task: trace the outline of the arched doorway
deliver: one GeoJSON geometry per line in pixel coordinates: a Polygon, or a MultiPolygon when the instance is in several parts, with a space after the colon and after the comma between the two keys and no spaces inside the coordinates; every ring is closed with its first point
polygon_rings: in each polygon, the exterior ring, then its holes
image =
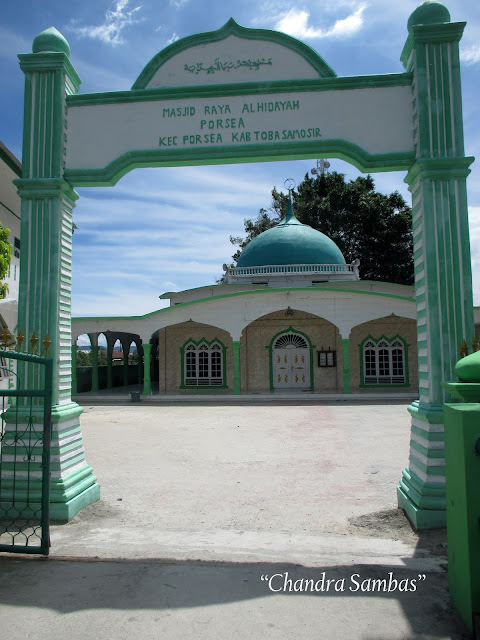
{"type": "Polygon", "coordinates": [[[271,363],[273,379],[273,387],[277,390],[305,390],[310,389],[313,383],[311,379],[311,346],[307,341],[306,337],[292,330],[290,330],[277,337],[274,341],[271,356],[271,363]]]}

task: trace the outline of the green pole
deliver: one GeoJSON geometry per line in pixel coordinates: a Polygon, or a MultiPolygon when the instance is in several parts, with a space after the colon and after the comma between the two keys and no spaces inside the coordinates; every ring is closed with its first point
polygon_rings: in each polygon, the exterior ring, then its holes
{"type": "Polygon", "coordinates": [[[144,389],[143,391],[144,395],[151,395],[151,377],[150,372],[151,352],[152,346],[149,342],[143,345],[144,357],[144,389]]]}
{"type": "Polygon", "coordinates": [[[91,344],[92,366],[92,391],[98,391],[99,389],[98,363],[98,345],[94,344],[91,338],[91,344]]]}
{"type": "Polygon", "coordinates": [[[240,341],[233,341],[233,393],[237,395],[241,394],[240,381],[240,341]]]}
{"type": "Polygon", "coordinates": [[[110,389],[113,387],[113,378],[112,365],[113,345],[111,340],[107,340],[107,388],[110,389]]]}
{"type": "Polygon", "coordinates": [[[130,345],[128,342],[128,346],[124,340],[121,344],[122,344],[123,356],[124,356],[123,361],[123,382],[124,386],[128,386],[128,358],[129,354],[128,352],[130,345]]]}
{"type": "Polygon", "coordinates": [[[349,353],[349,349],[350,339],[342,339],[343,359],[343,394],[351,394],[350,381],[350,368],[349,353]]]}

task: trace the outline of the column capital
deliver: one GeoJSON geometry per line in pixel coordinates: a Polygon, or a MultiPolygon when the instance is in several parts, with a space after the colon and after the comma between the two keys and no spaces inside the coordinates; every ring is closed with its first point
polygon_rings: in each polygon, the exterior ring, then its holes
{"type": "Polygon", "coordinates": [[[62,178],[20,178],[13,181],[17,188],[17,192],[19,196],[25,199],[67,198],[72,206],[74,205],[79,196],[68,182],[62,178]]]}
{"type": "Polygon", "coordinates": [[[449,157],[421,158],[417,159],[408,172],[404,180],[410,188],[420,180],[428,179],[433,180],[465,179],[470,173],[470,165],[474,162],[475,158],[471,156],[467,157],[462,156],[460,157],[449,157]]]}
{"type": "Polygon", "coordinates": [[[42,53],[20,54],[18,56],[21,70],[25,73],[44,72],[49,72],[57,70],[62,71],[66,74],[72,86],[73,92],[77,92],[81,84],[81,80],[65,52],[40,52],[42,53]]]}
{"type": "Polygon", "coordinates": [[[400,59],[406,69],[408,70],[410,57],[413,50],[417,44],[424,44],[429,43],[433,44],[451,42],[457,42],[461,40],[466,24],[466,22],[457,22],[449,23],[426,24],[412,25],[402,52],[400,59]]]}

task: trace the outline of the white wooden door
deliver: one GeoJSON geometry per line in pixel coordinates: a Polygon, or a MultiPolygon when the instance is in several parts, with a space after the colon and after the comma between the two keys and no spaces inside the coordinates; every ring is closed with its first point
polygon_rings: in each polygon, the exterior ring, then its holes
{"type": "Polygon", "coordinates": [[[305,389],[310,387],[310,351],[305,339],[297,334],[292,334],[283,334],[276,342],[272,351],[272,359],[273,381],[275,389],[305,389]]]}

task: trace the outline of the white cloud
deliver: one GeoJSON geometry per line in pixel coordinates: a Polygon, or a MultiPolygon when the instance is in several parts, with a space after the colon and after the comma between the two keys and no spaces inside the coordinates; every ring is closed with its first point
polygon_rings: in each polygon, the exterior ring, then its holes
{"type": "Polygon", "coordinates": [[[124,42],[122,38],[122,33],[127,26],[141,22],[143,19],[136,17],[142,6],[139,6],[129,10],[128,7],[130,0],[116,0],[114,7],[106,12],[105,16],[105,20],[102,25],[94,26],[93,25],[81,27],[70,26],[70,30],[80,36],[99,40],[108,44],[116,45],[124,42]]]}
{"type": "Polygon", "coordinates": [[[336,20],[332,26],[326,29],[319,27],[314,27],[309,24],[310,16],[309,11],[292,8],[277,21],[274,29],[281,31],[298,38],[306,38],[344,37],[352,35],[361,29],[363,22],[363,13],[366,7],[366,4],[361,4],[354,12],[345,18],[336,20]]]}
{"type": "Polygon", "coordinates": [[[189,1],[190,0],[169,0],[170,5],[178,9],[181,8],[186,5],[189,1]]]}
{"type": "Polygon", "coordinates": [[[167,46],[171,44],[179,39],[179,37],[176,33],[172,33],[174,34],[167,40],[166,45],[167,46]]]}
{"type": "Polygon", "coordinates": [[[471,65],[480,62],[480,44],[476,44],[469,47],[465,49],[461,49],[460,54],[461,61],[467,65],[471,65]]]}

